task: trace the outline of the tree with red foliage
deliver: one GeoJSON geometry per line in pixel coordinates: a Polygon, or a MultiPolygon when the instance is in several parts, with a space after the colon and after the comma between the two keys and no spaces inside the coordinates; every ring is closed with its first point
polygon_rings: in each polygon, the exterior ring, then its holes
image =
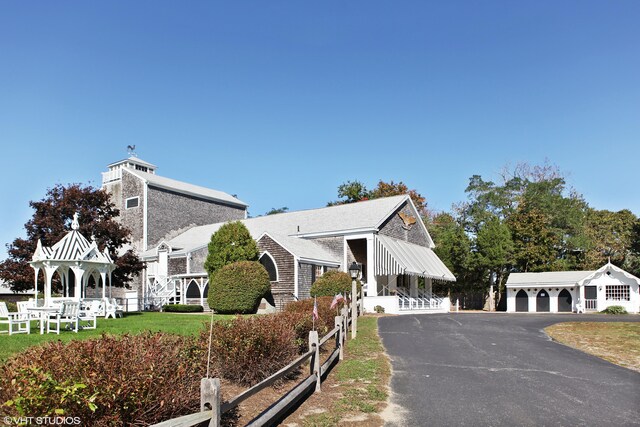
{"type": "MultiPolygon", "coordinates": [[[[69,231],[74,213],[79,213],[80,232],[86,237],[94,236],[100,251],[107,250],[117,266],[112,275],[113,286],[125,286],[143,269],[143,264],[132,249],[124,251],[125,245],[129,244],[130,231],[116,221],[119,212],[111,201],[108,193],[103,190],[79,184],[71,184],[65,187],[59,184],[47,190],[46,198],[39,201],[31,201],[30,205],[35,211],[33,216],[25,225],[27,238],[16,238],[12,243],[7,245],[8,258],[0,264],[0,278],[7,282],[14,292],[34,289],[34,272],[29,264],[39,239],[44,246],[53,246],[69,231]]],[[[54,281],[54,288],[60,284],[54,281]]]]}
{"type": "Polygon", "coordinates": [[[420,214],[425,218],[429,215],[426,198],[419,193],[414,189],[409,189],[407,185],[400,181],[396,183],[393,180],[389,182],[379,181],[377,187],[372,190],[368,190],[366,185],[356,179],[355,181],[348,181],[342,184],[338,188],[338,195],[341,199],[333,202],[329,202],[328,206],[345,204],[374,199],[399,195],[409,195],[420,214]]]}

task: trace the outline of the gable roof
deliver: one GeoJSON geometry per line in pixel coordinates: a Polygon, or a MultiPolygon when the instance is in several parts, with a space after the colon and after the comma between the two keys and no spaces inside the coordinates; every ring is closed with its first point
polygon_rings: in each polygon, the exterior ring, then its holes
{"type": "Polygon", "coordinates": [[[510,273],[509,277],[506,284],[507,287],[522,286],[564,286],[568,285],[575,286],[581,281],[590,275],[594,273],[594,271],[555,271],[557,272],[514,273],[510,273]]]}
{"type": "MultiPolygon", "coordinates": [[[[407,201],[412,205],[409,196],[403,195],[308,210],[295,211],[241,220],[248,229],[254,239],[258,239],[265,233],[283,240],[282,245],[287,246],[284,240],[288,241],[288,248],[306,251],[311,248],[311,244],[316,246],[328,256],[325,260],[335,260],[334,256],[311,240],[307,240],[308,243],[296,243],[292,240],[300,240],[305,237],[335,236],[358,232],[377,231],[381,223],[407,201]]],[[[177,236],[167,242],[174,250],[174,255],[189,252],[207,245],[211,237],[224,223],[217,223],[193,227],[177,236]]],[[[154,257],[154,249],[143,253],[144,258],[154,257]]]]}
{"type": "Polygon", "coordinates": [[[628,278],[633,280],[640,285],[640,278],[633,275],[609,262],[599,269],[593,272],[589,275],[580,280],[579,285],[581,285],[585,282],[592,279],[598,275],[610,270],[617,272],[628,278]]]}
{"type": "Polygon", "coordinates": [[[141,171],[124,168],[123,170],[143,180],[152,186],[188,195],[238,206],[244,208],[249,205],[233,196],[221,191],[195,185],[149,173],[141,171]]]}
{"type": "Polygon", "coordinates": [[[296,256],[304,259],[325,262],[338,266],[341,264],[342,260],[337,256],[311,240],[280,235],[275,235],[271,233],[265,233],[258,239],[258,241],[264,236],[268,236],[285,249],[296,256]]]}

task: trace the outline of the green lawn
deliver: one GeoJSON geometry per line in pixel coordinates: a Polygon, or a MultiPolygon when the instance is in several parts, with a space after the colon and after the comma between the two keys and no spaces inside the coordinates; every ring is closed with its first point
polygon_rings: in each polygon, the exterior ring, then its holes
{"type": "MultiPolygon", "coordinates": [[[[158,332],[156,331],[186,335],[198,333],[202,328],[203,323],[211,318],[211,314],[191,314],[147,312],[127,314],[124,318],[112,319],[98,318],[96,329],[82,330],[77,333],[70,331],[62,331],[59,336],[53,333],[41,335],[35,321],[32,321],[31,334],[17,334],[9,336],[6,332],[0,335],[0,361],[4,361],[11,355],[31,346],[54,340],[69,341],[75,339],[87,339],[99,337],[103,333],[122,335],[127,333],[136,334],[146,331],[158,332]]],[[[213,319],[218,320],[233,317],[225,315],[215,315],[213,319]]],[[[7,325],[0,325],[0,331],[7,330],[7,325]]]]}

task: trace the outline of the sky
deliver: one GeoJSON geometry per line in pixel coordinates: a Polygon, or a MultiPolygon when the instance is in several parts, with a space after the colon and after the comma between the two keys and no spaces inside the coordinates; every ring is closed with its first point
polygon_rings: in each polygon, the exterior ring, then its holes
{"type": "Polygon", "coordinates": [[[28,201],[42,199],[52,185],[79,183],[101,186],[101,174],[108,164],[128,157],[127,145],[135,145],[137,156],[158,166],[157,174],[234,194],[249,204],[253,217],[282,206],[294,210],[322,207],[336,198],[339,184],[357,179],[373,189],[379,180],[402,181],[425,196],[432,211],[449,211],[454,203],[465,201],[467,181],[474,173],[497,182],[505,165],[554,163],[593,208],[616,211],[626,208],[640,216],[639,160],[640,156],[640,4],[637,0],[433,1],[155,1],[0,1],[0,259],[7,257],[4,245],[25,234],[23,225],[33,214],[28,201]]]}

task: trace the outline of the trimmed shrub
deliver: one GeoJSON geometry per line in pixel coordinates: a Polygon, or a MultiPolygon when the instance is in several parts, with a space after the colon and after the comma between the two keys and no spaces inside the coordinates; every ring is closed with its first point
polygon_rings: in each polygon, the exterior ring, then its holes
{"type": "MultiPolygon", "coordinates": [[[[286,318],[277,314],[250,317],[237,317],[230,321],[213,323],[211,351],[212,357],[211,363],[215,371],[219,373],[221,377],[242,385],[249,386],[257,383],[266,378],[288,364],[293,359],[297,352],[294,333],[292,325],[288,323],[286,318]]],[[[208,348],[209,332],[209,325],[202,332],[200,336],[201,348],[208,348]]]]}
{"type": "Polygon", "coordinates": [[[374,307],[374,311],[377,313],[382,314],[380,313],[385,313],[385,311],[384,307],[380,306],[381,305],[377,305],[374,307]]]}
{"type": "Polygon", "coordinates": [[[259,251],[255,241],[246,227],[243,223],[239,221],[225,223],[211,237],[210,243],[208,245],[208,254],[204,264],[204,268],[210,275],[227,265],[240,261],[257,261],[259,256],[259,251]]]}
{"type": "MultiPolygon", "coordinates": [[[[348,273],[334,270],[330,270],[325,273],[316,280],[311,287],[310,292],[311,296],[330,296],[332,297],[339,293],[346,297],[346,295],[351,293],[352,287],[352,279],[348,273]]],[[[357,292],[360,292],[361,286],[359,280],[357,283],[357,292]]]]}
{"type": "Polygon", "coordinates": [[[101,426],[114,425],[128,425],[134,421],[140,425],[153,424],[167,419],[199,410],[199,383],[206,371],[206,351],[196,346],[196,338],[158,333],[132,336],[126,335],[118,337],[104,335],[99,339],[65,342],[56,341],[33,347],[13,357],[0,367],[0,402],[4,402],[0,412],[10,416],[68,416],[79,417],[85,425],[101,426]]]}
{"type": "Polygon", "coordinates": [[[218,313],[235,314],[250,314],[256,312],[262,298],[267,296],[270,292],[270,283],[268,273],[260,263],[255,261],[240,261],[223,267],[211,276],[208,297],[209,306],[218,313]]]}
{"type": "Polygon", "coordinates": [[[175,304],[169,304],[162,307],[164,312],[188,313],[204,312],[203,306],[199,305],[175,304]]]}
{"type": "Polygon", "coordinates": [[[627,310],[623,307],[618,305],[613,305],[615,306],[610,306],[605,309],[600,312],[606,314],[619,315],[628,314],[627,310]]]}

